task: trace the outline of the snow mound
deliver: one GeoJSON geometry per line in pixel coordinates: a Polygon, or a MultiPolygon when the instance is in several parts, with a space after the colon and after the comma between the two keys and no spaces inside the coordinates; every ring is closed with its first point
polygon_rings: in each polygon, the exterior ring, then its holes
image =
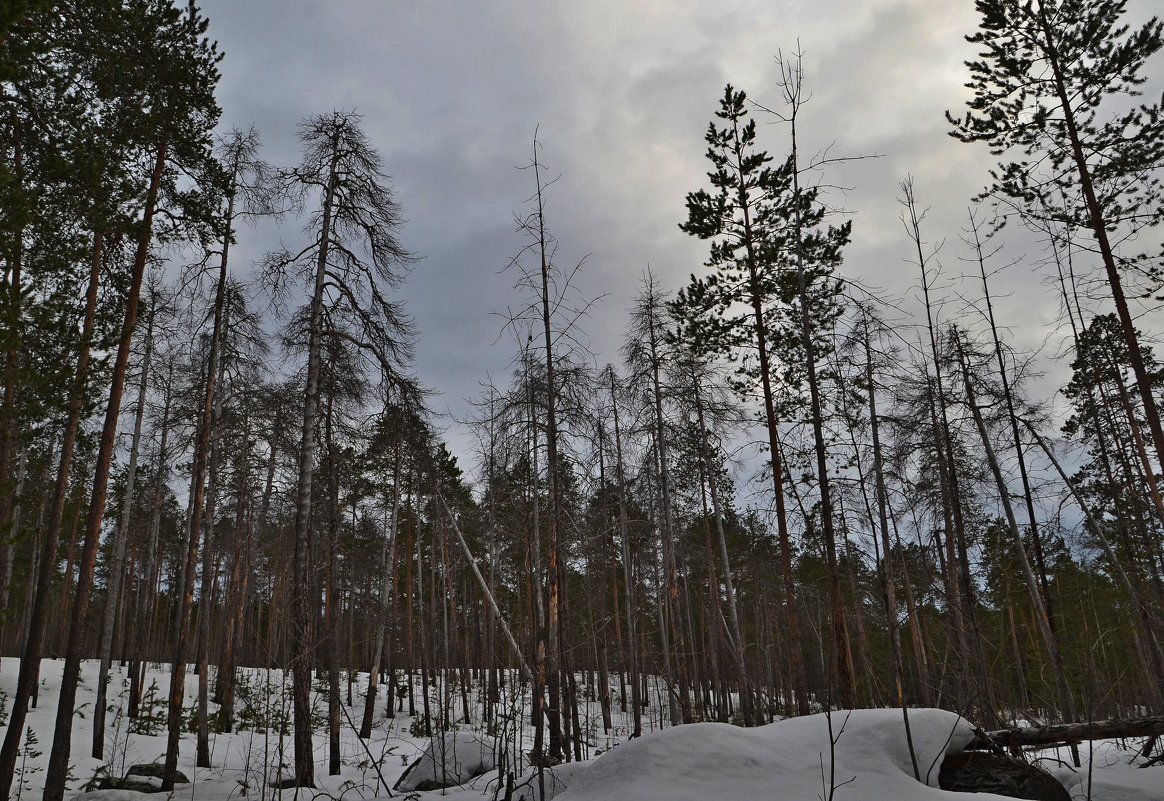
{"type": "MultiPolygon", "coordinates": [[[[833,801],[938,801],[951,795],[937,788],[940,763],[947,753],[960,752],[972,737],[972,725],[954,713],[941,710],[911,710],[909,717],[921,781],[915,779],[900,709],[882,709],[832,713],[834,748],[830,754],[829,720],[824,714],[795,718],[751,729],[716,723],[684,725],[630,741],[603,755],[573,780],[558,801],[608,801],[616,798],[637,801],[807,801],[832,795],[833,801]]],[[[1002,798],[986,793],[974,796],[977,801],[1002,798]]]]}
{"type": "MultiPolygon", "coordinates": [[[[565,763],[544,769],[544,784],[540,783],[537,771],[529,772],[517,778],[513,787],[512,801],[552,801],[566,791],[574,782],[576,778],[593,764],[593,760],[565,763]],[[544,797],[541,791],[544,785],[544,797]]],[[[460,786],[408,793],[407,798],[417,801],[480,801],[484,798],[497,799],[504,797],[505,789],[495,771],[477,777],[460,786]]],[[[387,797],[379,798],[374,801],[387,801],[387,797]]]]}
{"type": "Polygon", "coordinates": [[[1140,767],[1139,748],[1120,747],[1114,740],[1092,742],[1090,754],[1087,743],[1080,748],[1084,751],[1084,763],[1081,769],[1072,769],[1067,762],[1055,759],[1058,764],[1045,765],[1064,785],[1075,799],[1091,799],[1095,801],[1164,801],[1164,765],[1140,767]]]}
{"type": "Polygon", "coordinates": [[[420,755],[401,776],[393,789],[399,790],[429,790],[460,785],[496,767],[496,758],[493,744],[470,731],[449,731],[439,737],[433,737],[420,755]]]}
{"type": "MultiPolygon", "coordinates": [[[[1164,770],[1153,768],[1142,769],[1136,768],[1129,768],[1124,770],[1106,772],[1098,776],[1091,785],[1090,798],[1106,801],[1164,801],[1164,770]]],[[[1074,798],[1088,798],[1088,780],[1082,776],[1071,789],[1074,798]]]]}

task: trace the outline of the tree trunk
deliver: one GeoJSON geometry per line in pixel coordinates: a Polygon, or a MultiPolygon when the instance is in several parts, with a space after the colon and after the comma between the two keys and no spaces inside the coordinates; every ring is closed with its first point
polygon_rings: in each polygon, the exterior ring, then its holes
{"type": "Polygon", "coordinates": [[[530,598],[531,632],[534,643],[534,663],[533,696],[531,700],[531,722],[534,728],[533,753],[539,761],[538,766],[544,765],[544,734],[546,726],[545,704],[545,690],[547,682],[545,635],[545,614],[541,578],[542,573],[540,560],[541,540],[538,433],[536,404],[532,379],[527,379],[529,386],[529,450],[532,467],[530,487],[532,520],[527,537],[527,547],[530,563],[528,589],[530,598]]]}
{"type": "MultiPolygon", "coordinates": [[[[24,225],[19,225],[11,235],[12,251],[3,255],[7,263],[0,289],[3,305],[4,341],[3,396],[0,402],[0,610],[8,608],[14,553],[14,543],[17,532],[13,523],[16,492],[11,492],[13,481],[13,458],[16,451],[18,362],[21,354],[21,341],[23,293],[22,280],[24,225]]],[[[10,107],[9,112],[12,133],[13,155],[11,181],[17,188],[24,184],[25,178],[21,120],[14,108],[10,107]]]]}
{"type": "Polygon", "coordinates": [[[1107,232],[1107,221],[1098,200],[1068,90],[1064,80],[1064,74],[1055,42],[1052,23],[1046,16],[1046,10],[1041,4],[1038,11],[1039,21],[1045,38],[1047,61],[1064,116],[1064,121],[1087,210],[1091,229],[1098,245],[1127,347],[1158,461],[1164,464],[1164,432],[1149,376],[1141,352],[1137,336],[1107,232]]]}
{"type": "MultiPolygon", "coordinates": [[[[754,320],[757,351],[763,394],[779,540],[786,619],[788,628],[787,646],[797,714],[806,715],[810,713],[796,587],[793,572],[791,542],[785,506],[783,473],[776,413],[770,375],[767,334],[762,308],[758,260],[752,228],[750,203],[746,187],[740,187],[738,201],[743,214],[750,298],[754,320]]],[[[742,174],[743,147],[737,122],[733,122],[734,145],[737,170],[742,174]]]]}
{"type": "Polygon", "coordinates": [[[0,748],[0,798],[8,798],[12,786],[18,754],[23,744],[28,709],[37,687],[53,580],[57,570],[57,552],[70,483],[70,474],[86,391],[97,304],[99,280],[103,257],[103,242],[100,234],[95,234],[90,272],[75,374],[61,446],[56,482],[37,571],[37,582],[30,600],[29,624],[3,744],[0,748]]]}
{"type": "Polygon", "coordinates": [[[109,476],[129,356],[137,320],[141,288],[152,237],[152,222],[168,150],[164,140],[158,147],[144,206],[139,238],[134,258],[123,321],[111,379],[110,393],[99,445],[89,509],[86,517],[82,558],[71,619],[52,747],[46,773],[44,801],[62,801],[68,772],[73,720],[83,641],[91,596],[101,526],[105,509],[109,476]]]}
{"type": "Polygon", "coordinates": [[[1135,737],[1157,737],[1164,734],[1164,717],[1146,717],[1121,720],[1106,720],[1093,722],[1021,727],[991,731],[976,731],[975,739],[966,747],[988,750],[999,748],[1013,748],[1104,739],[1123,739],[1135,737]]]}
{"type": "MultiPolygon", "coordinates": [[[[2,525],[0,528],[0,551],[5,552],[0,555],[0,609],[10,609],[11,587],[15,540],[20,534],[21,503],[23,498],[27,468],[27,448],[22,445],[16,456],[15,485],[11,493],[12,503],[8,515],[8,536],[4,537],[2,525]]],[[[6,616],[0,624],[0,643],[5,639],[3,635],[7,633],[8,620],[6,616]]]]}
{"type": "Polygon", "coordinates": [[[874,459],[874,468],[879,528],[883,553],[882,570],[884,577],[886,617],[891,649],[894,677],[895,699],[903,714],[903,722],[915,778],[921,779],[913,742],[908,711],[908,705],[904,690],[904,668],[897,612],[896,590],[891,557],[892,550],[889,535],[888,495],[885,483],[876,399],[876,390],[867,320],[864,329],[865,371],[874,459]]]}
{"type": "Polygon", "coordinates": [[[853,709],[856,701],[856,684],[850,654],[849,635],[836,555],[836,537],[827,462],[827,453],[823,430],[823,410],[816,367],[815,349],[809,311],[809,302],[804,260],[801,201],[797,155],[797,139],[796,116],[800,101],[797,88],[792,106],[791,121],[792,150],[791,155],[793,191],[795,250],[800,308],[800,323],[802,344],[810,394],[810,403],[827,570],[829,575],[830,618],[832,626],[834,657],[841,693],[841,703],[844,708],[853,709]]]}
{"type": "Polygon", "coordinates": [[[328,392],[324,425],[325,466],[327,485],[327,510],[328,532],[325,578],[325,633],[324,637],[328,683],[328,697],[329,775],[339,775],[341,768],[340,739],[340,718],[339,635],[339,594],[337,568],[339,541],[340,511],[338,499],[339,485],[334,455],[333,421],[334,411],[334,393],[328,392]]]}
{"type": "Polygon", "coordinates": [[[994,478],[1015,549],[1031,599],[1036,619],[1054,669],[1063,716],[1072,721],[1076,718],[1074,700],[1064,672],[1062,658],[1057,639],[1051,629],[1041,592],[1029,562],[1005,481],[980,409],[977,403],[960,334],[956,329],[953,334],[962,374],[967,403],[980,435],[990,470],[994,478]]]}
{"type": "Polygon", "coordinates": [[[221,357],[222,340],[229,327],[229,307],[222,312],[217,359],[218,376],[212,379],[216,386],[209,450],[205,504],[201,527],[203,540],[201,578],[199,589],[196,665],[198,677],[196,767],[211,768],[209,741],[209,653],[211,634],[211,618],[217,581],[217,550],[214,535],[218,494],[218,479],[222,455],[221,442],[225,368],[226,360],[221,357]]]}
{"type": "Polygon", "coordinates": [[[308,357],[300,445],[294,537],[292,608],[292,656],[294,740],[294,760],[296,787],[315,788],[310,702],[312,665],[315,651],[311,638],[312,603],[308,589],[313,583],[309,570],[312,491],[321,363],[322,308],[331,233],[333,201],[336,189],[339,154],[338,133],[333,134],[331,158],[324,195],[318,253],[314,279],[314,287],[310,303],[308,357]]]}
{"type": "Polygon", "coordinates": [[[609,368],[610,383],[615,435],[616,459],[616,476],[618,487],[620,537],[626,597],[626,611],[630,658],[630,679],[633,713],[633,728],[630,736],[634,738],[642,735],[642,702],[640,693],[638,659],[638,639],[636,635],[636,608],[629,537],[629,526],[625,495],[625,478],[622,449],[620,422],[614,373],[613,368],[609,368]]]}
{"type": "Polygon", "coordinates": [[[100,665],[97,686],[97,696],[93,713],[92,758],[104,760],[105,725],[109,672],[111,667],[114,625],[119,606],[130,515],[133,505],[139,450],[151,360],[155,310],[151,307],[148,317],[137,404],[122,506],[115,535],[108,575],[109,582],[100,643],[100,665]]]}
{"type": "MultiPolygon", "coordinates": [[[[186,663],[191,624],[190,618],[194,594],[194,575],[198,559],[199,539],[202,533],[206,490],[204,479],[209,459],[210,447],[215,421],[223,332],[224,327],[225,288],[233,210],[233,186],[228,195],[228,210],[214,303],[212,333],[205,377],[205,385],[192,469],[190,510],[181,597],[179,601],[179,616],[178,635],[171,667],[170,705],[168,717],[168,739],[162,790],[173,791],[181,729],[181,708],[184,696],[186,663]]],[[[209,762],[208,750],[200,731],[197,760],[209,762]]],[[[206,607],[207,596],[205,584],[209,577],[204,574],[200,606],[206,607]]],[[[204,693],[204,678],[200,678],[200,698],[204,693]]],[[[200,613],[207,616],[210,610],[203,608],[200,613]]]]}
{"type": "MultiPolygon", "coordinates": [[[[905,205],[908,212],[907,231],[915,246],[921,275],[931,356],[935,372],[933,390],[929,392],[931,421],[943,499],[947,556],[944,574],[954,636],[960,652],[956,657],[961,663],[973,665],[977,699],[982,714],[992,726],[997,718],[986,673],[986,665],[976,620],[974,595],[963,524],[961,498],[958,487],[957,466],[946,408],[946,396],[942,378],[941,361],[932,309],[928,268],[920,227],[924,213],[918,214],[911,178],[902,183],[905,205]],[[971,634],[965,629],[968,620],[971,634]]],[[[956,701],[964,704],[966,699],[959,697],[956,701]]]]}
{"type": "Polygon", "coordinates": [[[148,657],[157,615],[157,601],[158,545],[162,508],[167,487],[167,474],[168,446],[171,423],[171,394],[174,366],[172,360],[167,366],[167,380],[163,394],[158,453],[149,520],[146,529],[146,552],[141,564],[137,592],[133,608],[136,621],[149,621],[145,626],[135,626],[132,633],[130,650],[132,654],[130,668],[131,682],[128,717],[136,720],[143,689],[144,661],[148,657]]]}
{"type": "Polygon", "coordinates": [[[668,617],[671,629],[671,645],[674,652],[678,685],[680,711],[683,723],[693,723],[683,630],[680,621],[680,609],[676,571],[677,558],[675,548],[669,466],[666,445],[666,432],[662,409],[662,394],[660,382],[660,358],[658,346],[657,322],[652,305],[649,309],[648,345],[650,350],[651,373],[656,434],[656,448],[658,455],[660,505],[662,509],[663,534],[664,585],[667,598],[668,617]]]}
{"type": "MultiPolygon", "coordinates": [[[[744,646],[739,619],[733,576],[723,523],[722,507],[720,502],[717,476],[711,464],[709,439],[705,420],[703,402],[698,377],[693,367],[691,372],[700,438],[700,450],[710,493],[725,589],[733,651],[739,677],[739,691],[745,719],[752,725],[758,724],[758,718],[752,719],[752,691],[748,676],[744,646]]],[[[718,594],[718,588],[713,586],[713,590],[718,594]]]]}
{"type": "Polygon", "coordinates": [[[521,648],[501,613],[500,608],[487,582],[482,575],[459,527],[458,523],[441,491],[438,486],[436,493],[450,525],[466,558],[467,562],[500,626],[510,647],[518,661],[523,679],[528,680],[532,677],[533,673],[524,658],[521,648]]]}
{"type": "MultiPolygon", "coordinates": [[[[929,707],[936,705],[933,696],[926,645],[926,639],[923,634],[903,546],[895,519],[891,514],[890,519],[893,528],[898,552],[901,556],[907,615],[909,625],[919,699],[922,706],[929,707]]],[[[890,564],[887,569],[893,569],[890,564]]]]}
{"type": "Polygon", "coordinates": [[[1024,424],[1044,453],[1079,506],[1091,531],[1096,535],[1118,578],[1140,615],[1142,635],[1152,662],[1153,674],[1147,677],[1148,687],[1152,689],[1157,704],[1162,703],[1159,676],[1164,675],[1164,657],[1153,621],[1151,609],[1127,574],[1106,536],[1103,524],[1092,515],[1090,510],[1049,446],[1031,423],[1025,420],[1024,424]]]}
{"type": "Polygon", "coordinates": [[[401,466],[404,436],[402,431],[395,450],[393,474],[393,490],[389,523],[387,527],[384,554],[384,569],[379,589],[379,598],[382,609],[380,613],[384,616],[377,624],[377,634],[369,674],[369,681],[359,736],[363,739],[370,739],[374,718],[375,702],[378,686],[382,654],[389,624],[388,610],[392,604],[392,597],[395,591],[392,580],[394,568],[397,542],[397,531],[401,493],[401,466]]]}
{"type": "MultiPolygon", "coordinates": [[[[250,589],[252,543],[254,536],[254,520],[252,512],[247,461],[251,453],[250,430],[250,418],[244,402],[242,426],[242,464],[238,472],[235,519],[233,528],[235,540],[229,579],[230,587],[224,609],[225,629],[216,679],[216,699],[219,703],[218,728],[220,732],[231,732],[233,728],[235,677],[237,658],[237,645],[242,633],[250,589]]],[[[272,444],[272,459],[275,450],[272,444]]]]}
{"type": "Polygon", "coordinates": [[[549,753],[552,758],[561,757],[563,746],[561,730],[559,620],[559,504],[557,480],[557,437],[556,383],[551,324],[551,300],[549,292],[549,260],[544,222],[543,188],[540,177],[540,165],[537,158],[537,143],[535,138],[533,165],[535,171],[538,230],[537,234],[540,259],[542,318],[545,350],[546,378],[547,485],[549,498],[547,561],[548,596],[546,626],[546,671],[548,698],[547,713],[550,737],[549,753]]]}

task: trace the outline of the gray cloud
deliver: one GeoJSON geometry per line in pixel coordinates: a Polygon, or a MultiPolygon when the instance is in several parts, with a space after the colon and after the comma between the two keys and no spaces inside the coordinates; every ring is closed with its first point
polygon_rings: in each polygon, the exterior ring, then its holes
{"type": "MultiPolygon", "coordinates": [[[[820,180],[853,188],[831,198],[854,215],[854,239],[846,257],[846,273],[908,299],[916,279],[899,219],[898,182],[912,172],[922,201],[932,207],[927,229],[932,240],[948,240],[942,256],[948,277],[964,270],[959,234],[970,198],[984,184],[990,160],[984,148],[965,146],[946,136],[945,109],[957,112],[966,98],[964,60],[974,55],[962,38],[976,24],[972,4],[911,0],[823,0],[819,2],[612,0],[579,2],[336,0],[202,0],[212,31],[226,53],[220,95],[226,125],[258,125],[271,161],[288,165],[296,160],[295,124],[305,115],[352,107],[364,113],[365,131],[382,153],[407,218],[402,240],[424,257],[401,292],[421,331],[416,369],[426,384],[443,392],[435,405],[461,415],[487,372],[503,381],[513,351],[507,340],[494,344],[502,322],[490,313],[521,302],[501,269],[521,245],[511,218],[532,192],[531,177],[514,166],[528,162],[534,128],[540,123],[544,159],[561,179],[551,190],[547,221],[558,238],[563,264],[591,254],[579,290],[589,297],[609,292],[587,325],[600,362],[616,359],[628,300],[648,262],[666,285],[677,289],[705,259],[706,247],[679,231],[685,193],[706,183],[703,135],[727,80],[769,106],[778,102],[772,54],[804,46],[811,98],[800,134],[810,152],[830,146],[834,155],[881,154],[883,158],[831,168],[820,180]]],[[[1056,317],[1055,301],[1029,263],[999,276],[1000,315],[1021,347],[1038,346],[1056,317]]],[[[269,228],[241,234],[240,253],[255,257],[273,244],[269,228]]],[[[778,157],[786,146],[787,131],[773,124],[763,129],[764,144],[778,157]]],[[[469,439],[454,427],[449,433],[456,451],[467,453],[469,439]]],[[[1008,251],[1017,255],[1032,244],[1029,237],[1017,237],[1008,251]]],[[[1064,377],[1060,365],[1044,383],[1049,393],[1064,377]]],[[[298,228],[288,226],[282,236],[293,242],[298,228]]]]}

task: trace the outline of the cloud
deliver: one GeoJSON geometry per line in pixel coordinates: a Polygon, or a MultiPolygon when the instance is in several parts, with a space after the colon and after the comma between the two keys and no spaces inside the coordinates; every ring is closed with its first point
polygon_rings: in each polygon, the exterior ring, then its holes
{"type": "MultiPolygon", "coordinates": [[[[706,259],[706,245],[681,233],[685,193],[706,184],[703,135],[727,80],[767,105],[780,102],[772,55],[804,47],[811,99],[802,121],[801,140],[808,155],[829,147],[832,155],[881,154],[882,158],[832,166],[818,179],[850,190],[829,195],[854,218],[854,239],[846,255],[845,273],[908,298],[918,278],[900,222],[899,181],[915,175],[920,200],[932,207],[926,235],[948,243],[941,255],[948,276],[969,268],[958,259],[968,252],[958,240],[970,198],[985,182],[990,161],[985,149],[960,144],[947,135],[943,112],[960,109],[967,95],[963,61],[974,53],[962,38],[976,25],[972,4],[910,0],[728,1],[712,4],[700,0],[431,2],[392,0],[202,0],[212,31],[226,53],[220,95],[227,124],[257,124],[267,144],[266,158],[285,165],[297,160],[296,121],[308,114],[353,107],[363,112],[365,131],[384,156],[407,220],[401,239],[424,257],[401,292],[421,331],[416,370],[427,384],[444,393],[438,401],[462,416],[486,373],[504,377],[513,351],[506,341],[494,344],[501,323],[492,313],[522,301],[500,269],[522,245],[511,220],[533,191],[531,176],[514,168],[529,161],[535,126],[541,125],[542,156],[560,181],[550,189],[547,221],[559,241],[563,265],[590,255],[579,289],[587,298],[609,293],[586,324],[600,363],[616,359],[630,298],[648,262],[665,285],[676,290],[706,259]]],[[[1020,347],[1038,345],[1056,304],[1031,264],[998,276],[999,314],[1020,347]]],[[[239,253],[255,256],[271,246],[269,229],[240,236],[239,253]]],[[[765,124],[763,142],[777,156],[787,148],[787,129],[765,124]]],[[[467,455],[470,438],[455,427],[448,432],[455,451],[467,455]]],[[[1013,231],[1012,255],[1037,244],[1013,231]]]]}

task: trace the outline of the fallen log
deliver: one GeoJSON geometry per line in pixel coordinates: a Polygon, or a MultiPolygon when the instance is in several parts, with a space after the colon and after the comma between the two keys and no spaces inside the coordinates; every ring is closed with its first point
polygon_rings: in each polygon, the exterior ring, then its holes
{"type": "Polygon", "coordinates": [[[977,729],[975,739],[966,747],[975,750],[996,750],[1000,748],[1017,748],[1033,745],[1069,744],[1092,740],[1114,738],[1149,737],[1164,735],[1164,716],[1139,718],[1010,728],[987,732],[977,729]]]}

